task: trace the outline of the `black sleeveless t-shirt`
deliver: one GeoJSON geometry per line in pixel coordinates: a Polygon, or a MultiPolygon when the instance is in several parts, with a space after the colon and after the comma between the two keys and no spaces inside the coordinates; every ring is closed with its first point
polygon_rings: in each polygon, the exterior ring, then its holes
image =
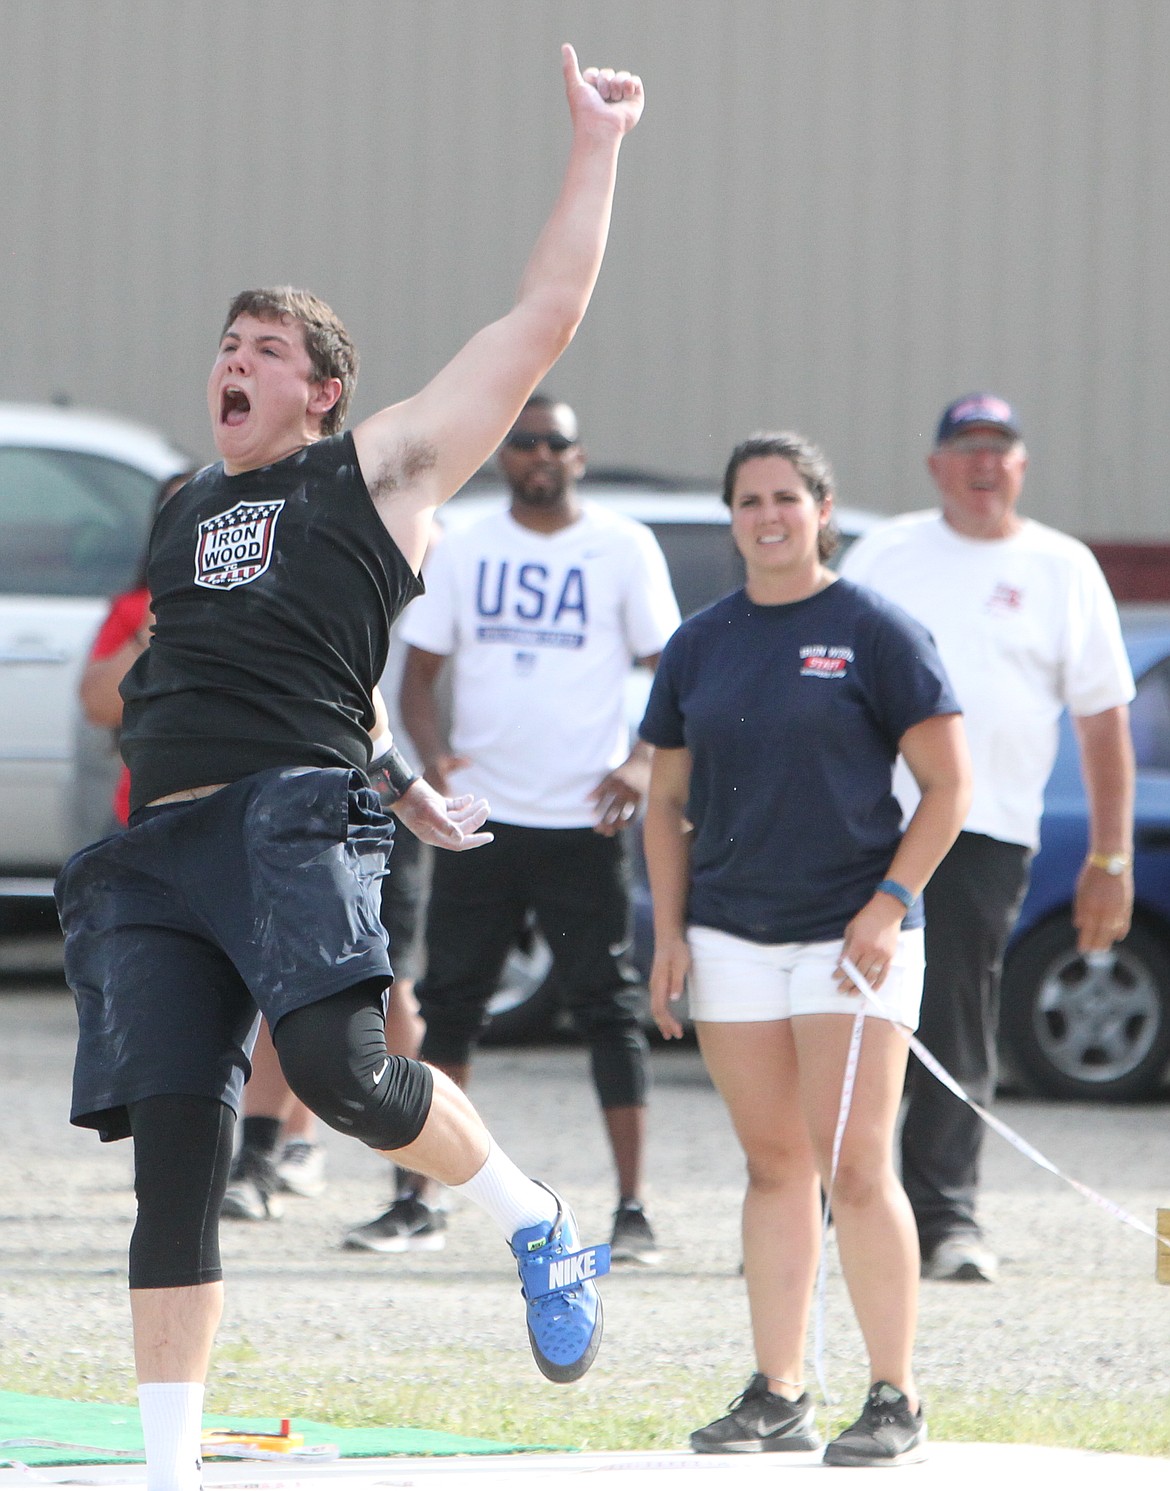
{"type": "Polygon", "coordinates": [[[157,621],[152,643],[123,680],[122,754],[131,772],[131,809],[184,788],[229,782],[258,771],[281,766],[364,767],[370,758],[371,692],[385,666],[392,622],[423,587],[376,513],[359,468],[352,436],[346,433],[319,440],[274,465],[230,476],[219,463],[200,472],[162,509],[151,535],[147,580],[157,621]]]}

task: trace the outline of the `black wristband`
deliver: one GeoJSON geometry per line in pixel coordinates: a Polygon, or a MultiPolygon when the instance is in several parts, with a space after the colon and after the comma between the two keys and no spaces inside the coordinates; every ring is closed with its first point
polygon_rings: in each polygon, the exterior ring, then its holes
{"type": "Polygon", "coordinates": [[[369,764],[368,775],[384,804],[398,801],[419,778],[419,774],[412,769],[396,745],[392,743],[388,749],[369,764]]]}

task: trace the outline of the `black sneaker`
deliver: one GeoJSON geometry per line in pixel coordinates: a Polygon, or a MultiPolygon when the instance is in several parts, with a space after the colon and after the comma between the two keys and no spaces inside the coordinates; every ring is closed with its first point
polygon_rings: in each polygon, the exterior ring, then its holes
{"type": "Polygon", "coordinates": [[[264,1151],[245,1146],[238,1153],[229,1172],[229,1182],[221,1207],[221,1217],[253,1221],[278,1220],[283,1214],[283,1203],[278,1194],[280,1187],[273,1158],[264,1151]]]}
{"type": "Polygon", "coordinates": [[[446,1219],[442,1212],[430,1207],[414,1196],[404,1196],[397,1199],[387,1211],[370,1222],[353,1229],[344,1236],[342,1246],[348,1249],[392,1253],[411,1251],[439,1251],[445,1246],[446,1219]]]}
{"type": "Polygon", "coordinates": [[[647,1265],[654,1265],[660,1262],[662,1255],[650,1224],[640,1203],[623,1200],[615,1212],[611,1242],[611,1262],[631,1262],[647,1265]]]}
{"type": "Polygon", "coordinates": [[[860,1417],[832,1441],[825,1450],[824,1464],[841,1466],[878,1466],[916,1463],[926,1458],[927,1431],[921,1405],[916,1413],[911,1413],[906,1396],[888,1382],[879,1381],[871,1387],[860,1417]]]}
{"type": "Polygon", "coordinates": [[[690,1442],[693,1452],[717,1454],[815,1450],[823,1443],[814,1423],[815,1407],[809,1394],[805,1393],[797,1400],[791,1401],[768,1390],[768,1378],[760,1372],[752,1376],[744,1391],[730,1403],[728,1415],[691,1434],[690,1442]]]}
{"type": "Polygon", "coordinates": [[[942,1238],[922,1259],[921,1277],[930,1280],[995,1283],[998,1277],[998,1259],[977,1233],[956,1233],[942,1238]]]}

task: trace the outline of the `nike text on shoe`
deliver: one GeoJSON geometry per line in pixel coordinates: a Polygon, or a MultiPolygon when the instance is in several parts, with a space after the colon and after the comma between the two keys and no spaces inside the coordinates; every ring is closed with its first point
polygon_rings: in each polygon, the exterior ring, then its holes
{"type": "Polygon", "coordinates": [[[233,1162],[229,1176],[229,1182],[221,1207],[221,1217],[252,1221],[278,1220],[283,1214],[283,1203],[278,1194],[279,1185],[273,1161],[268,1154],[260,1150],[243,1147],[233,1162]]]}
{"type": "Polygon", "coordinates": [[[440,1251],[445,1245],[446,1217],[439,1211],[430,1207],[413,1195],[398,1198],[388,1210],[370,1222],[352,1229],[343,1238],[343,1247],[347,1249],[392,1253],[411,1251],[440,1251]]]}
{"type": "Polygon", "coordinates": [[[805,1393],[793,1401],[771,1392],[765,1374],[757,1373],[752,1376],[743,1392],[730,1403],[727,1415],[692,1433],[690,1441],[693,1452],[710,1454],[807,1451],[818,1449],[822,1442],[814,1422],[815,1406],[809,1394],[805,1393]]]}
{"type": "Polygon", "coordinates": [[[603,1326],[602,1303],[594,1281],[610,1270],[610,1249],[607,1244],[581,1248],[574,1216],[557,1195],[547,1186],[557,1203],[557,1215],[551,1224],[546,1222],[518,1230],[511,1241],[526,1304],[528,1334],[534,1359],[546,1379],[566,1384],[581,1378],[593,1362],[601,1342],[603,1326]]]}
{"type": "Polygon", "coordinates": [[[926,1458],[927,1429],[921,1405],[916,1413],[911,1413],[907,1397],[887,1381],[879,1381],[871,1387],[860,1417],[825,1447],[824,1464],[839,1466],[890,1466],[916,1463],[926,1458]]]}

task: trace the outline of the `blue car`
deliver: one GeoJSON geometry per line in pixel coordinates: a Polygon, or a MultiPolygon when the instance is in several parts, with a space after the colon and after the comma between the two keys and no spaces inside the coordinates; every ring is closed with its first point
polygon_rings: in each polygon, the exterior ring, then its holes
{"type": "Polygon", "coordinates": [[[1135,821],[1135,906],[1132,931],[1107,955],[1085,957],[1078,954],[1070,915],[1075,883],[1087,847],[1087,812],[1073,731],[1066,717],[1062,724],[1059,751],[1046,793],[1040,848],[1033,864],[1030,887],[1004,965],[1000,1038],[1009,1064],[1039,1093],[1067,1099],[1134,1100],[1154,1095],[1170,1067],[1170,607],[1122,608],[1122,626],[1138,689],[1131,716],[1137,766],[1135,821]]]}

